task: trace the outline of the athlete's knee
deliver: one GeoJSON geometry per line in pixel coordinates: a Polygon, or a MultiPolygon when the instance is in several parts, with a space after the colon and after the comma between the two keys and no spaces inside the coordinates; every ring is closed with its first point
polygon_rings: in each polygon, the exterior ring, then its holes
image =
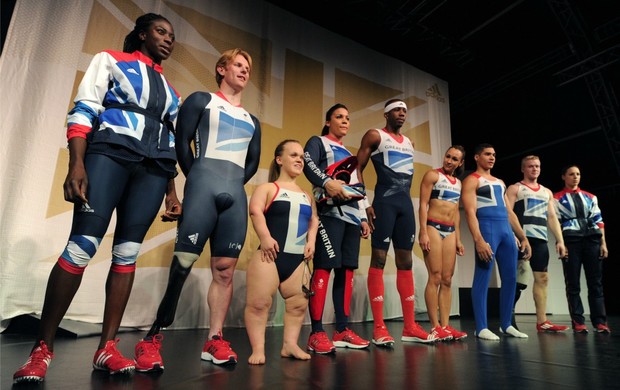
{"type": "Polygon", "coordinates": [[[186,252],[175,251],[174,253],[174,257],[176,257],[178,261],[178,264],[184,268],[188,269],[192,267],[195,262],[199,257],[199,255],[194,253],[186,252]]]}
{"type": "Polygon", "coordinates": [[[413,262],[411,253],[411,249],[395,249],[395,256],[396,268],[399,270],[411,270],[413,267],[413,262]]]}
{"type": "Polygon", "coordinates": [[[328,285],[331,270],[320,268],[315,268],[311,280],[312,290],[315,291],[322,290],[326,290],[328,285]]]}
{"type": "Polygon", "coordinates": [[[248,295],[247,300],[246,307],[251,311],[257,313],[262,313],[267,311],[271,308],[272,302],[272,297],[266,297],[253,295],[253,296],[248,295]]]}
{"type": "Polygon", "coordinates": [[[442,276],[440,271],[429,271],[428,278],[428,283],[433,285],[435,286],[439,286],[439,285],[442,281],[442,276]]]}
{"type": "Polygon", "coordinates": [[[115,240],[112,250],[112,264],[121,267],[134,267],[141,247],[141,243],[137,242],[128,241],[120,240],[115,240]]]}
{"type": "Polygon", "coordinates": [[[396,264],[396,266],[397,270],[408,271],[413,269],[413,262],[411,261],[398,261],[397,259],[396,264]]]}
{"type": "Polygon", "coordinates": [[[226,287],[230,286],[232,284],[235,267],[237,260],[236,258],[220,258],[212,257],[211,261],[212,265],[211,267],[213,275],[213,280],[217,283],[226,287]]]}
{"type": "Polygon", "coordinates": [[[308,300],[303,297],[301,293],[293,296],[286,299],[285,304],[285,308],[287,313],[291,315],[296,316],[302,315],[306,312],[308,305],[308,300]]]}
{"type": "Polygon", "coordinates": [[[452,279],[452,274],[443,274],[441,277],[441,285],[447,288],[449,288],[451,287],[452,279]]]}
{"type": "Polygon", "coordinates": [[[549,281],[549,277],[547,272],[537,272],[533,275],[535,275],[534,282],[539,286],[543,287],[547,287],[549,281]]]}
{"type": "Polygon", "coordinates": [[[503,273],[500,272],[500,278],[503,286],[504,284],[511,285],[516,285],[517,282],[516,273],[509,272],[503,273]]]}
{"type": "Polygon", "coordinates": [[[385,266],[386,262],[386,259],[384,258],[371,258],[370,265],[371,268],[375,268],[383,270],[385,266]]]}
{"type": "Polygon", "coordinates": [[[387,255],[387,250],[372,248],[370,264],[370,267],[373,268],[384,269],[386,263],[387,255]]]}
{"type": "Polygon", "coordinates": [[[71,235],[68,243],[58,260],[59,266],[68,272],[75,274],[82,274],[85,268],[97,251],[102,238],[83,235],[71,235]]]}

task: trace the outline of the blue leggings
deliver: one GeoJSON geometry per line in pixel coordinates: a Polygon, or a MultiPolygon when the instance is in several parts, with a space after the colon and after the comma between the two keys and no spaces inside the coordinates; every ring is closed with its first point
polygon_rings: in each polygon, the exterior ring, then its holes
{"type": "Polygon", "coordinates": [[[493,263],[497,261],[501,281],[500,298],[500,327],[505,330],[510,326],[515,294],[517,259],[518,251],[513,233],[507,219],[494,220],[484,219],[479,219],[480,230],[484,238],[490,245],[494,255],[492,261],[486,262],[482,260],[476,255],[474,277],[472,287],[472,302],[474,313],[477,333],[488,327],[487,316],[487,300],[489,283],[493,269],[493,263]]]}
{"type": "Polygon", "coordinates": [[[61,257],[75,266],[85,267],[96,252],[106,232],[114,210],[116,210],[117,218],[112,251],[112,263],[124,265],[131,265],[135,263],[142,242],[161,206],[168,183],[168,174],[152,160],[145,160],[141,162],[119,162],[105,155],[92,153],[85,156],[85,168],[88,175],[88,187],[87,191],[88,207],[78,202],[74,205],[73,221],[69,241],[61,257]]]}

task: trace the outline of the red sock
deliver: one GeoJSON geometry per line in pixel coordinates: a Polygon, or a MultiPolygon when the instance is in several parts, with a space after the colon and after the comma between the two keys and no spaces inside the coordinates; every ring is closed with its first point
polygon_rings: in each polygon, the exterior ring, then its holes
{"type": "Polygon", "coordinates": [[[309,298],[309,308],[311,320],[318,321],[322,321],[322,317],[326,299],[328,285],[330,274],[330,270],[320,269],[315,269],[313,273],[311,285],[311,289],[315,294],[309,298]]]}
{"type": "Polygon", "coordinates": [[[413,274],[412,270],[397,270],[397,278],[396,282],[401,301],[404,323],[405,328],[411,328],[415,322],[414,299],[414,289],[413,274]]]}
{"type": "Polygon", "coordinates": [[[368,273],[367,283],[368,287],[369,298],[375,326],[385,326],[383,318],[384,289],[383,273],[382,269],[370,267],[368,273]]]}
{"type": "Polygon", "coordinates": [[[350,307],[353,290],[353,282],[354,270],[346,268],[345,273],[345,279],[344,302],[344,312],[347,317],[351,316],[350,315],[350,307]]]}

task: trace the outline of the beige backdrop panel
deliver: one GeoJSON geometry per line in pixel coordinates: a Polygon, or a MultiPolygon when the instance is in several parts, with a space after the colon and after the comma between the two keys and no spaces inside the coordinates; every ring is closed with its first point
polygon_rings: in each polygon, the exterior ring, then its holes
{"type": "MultiPolygon", "coordinates": [[[[263,1],[137,0],[59,1],[18,0],[0,61],[0,113],[3,119],[0,170],[2,185],[0,191],[0,268],[0,329],[4,329],[11,318],[21,314],[40,313],[48,274],[65,244],[70,230],[72,205],[63,201],[62,188],[68,160],[65,135],[66,117],[80,80],[94,54],[104,49],[121,49],[124,37],[132,29],[136,17],[147,11],[164,14],[174,26],[177,39],[174,56],[163,64],[165,74],[184,98],[195,91],[215,91],[214,65],[221,52],[238,46],[250,51],[254,61],[250,84],[244,93],[244,106],[261,120],[263,133],[262,152],[259,171],[245,188],[248,198],[257,185],[266,181],[268,167],[276,144],[284,138],[294,138],[303,143],[322,129],[325,109],[339,101],[350,108],[352,128],[344,143],[355,154],[366,129],[384,127],[383,103],[393,97],[403,98],[409,106],[409,118],[403,130],[415,143],[417,149],[412,200],[417,210],[420,179],[425,171],[440,165],[443,152],[451,143],[447,83],[435,77],[309,23],[263,1]]],[[[157,220],[150,229],[139,256],[134,289],[123,322],[124,326],[148,326],[152,322],[166,283],[176,229],[176,225],[157,220]]],[[[109,266],[114,219],[98,252],[86,271],[81,288],[67,314],[67,318],[101,323],[105,281],[109,266]]],[[[209,318],[205,296],[211,279],[208,247],[193,269],[183,292],[174,327],[207,327],[209,318]]],[[[243,326],[245,271],[252,250],[258,246],[258,238],[248,226],[246,245],[241,255],[234,282],[234,298],[226,325],[243,326]]],[[[356,273],[352,321],[370,319],[366,289],[366,278],[370,257],[370,240],[363,240],[360,255],[360,268],[356,273]]],[[[390,253],[386,274],[386,318],[402,316],[395,284],[394,253],[390,253]]],[[[427,275],[417,244],[415,250],[416,312],[421,313],[426,310],[422,297],[427,275]]],[[[281,323],[282,303],[277,300],[271,323],[281,323]]],[[[371,200],[376,177],[371,167],[366,176],[371,200]]],[[[325,321],[333,321],[333,309],[328,296],[325,321]]],[[[176,183],[180,195],[185,180],[180,174],[176,183]]],[[[310,184],[304,179],[301,186],[309,190],[310,184]]],[[[458,313],[458,303],[455,299],[453,313],[458,313]]]]}

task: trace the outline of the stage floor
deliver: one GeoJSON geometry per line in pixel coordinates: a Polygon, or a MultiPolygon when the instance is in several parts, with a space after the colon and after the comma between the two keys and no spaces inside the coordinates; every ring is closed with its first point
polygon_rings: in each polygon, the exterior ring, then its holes
{"type": "MultiPolygon", "coordinates": [[[[200,360],[200,353],[207,333],[207,329],[165,331],[162,354],[165,362],[165,371],[160,374],[109,375],[92,369],[91,362],[99,337],[58,338],[55,344],[55,355],[42,386],[17,385],[12,388],[77,389],[319,389],[494,389],[587,389],[591,390],[620,389],[620,317],[609,318],[609,324],[613,333],[609,335],[593,333],[590,326],[590,334],[573,334],[571,330],[558,334],[538,334],[535,329],[535,316],[523,315],[517,317],[520,330],[530,335],[528,339],[503,338],[498,342],[479,340],[473,336],[473,319],[453,318],[450,325],[468,332],[470,336],[463,341],[438,343],[431,345],[399,342],[403,322],[396,320],[387,322],[388,329],[397,340],[393,348],[387,349],[372,346],[367,350],[338,349],[336,355],[313,355],[310,361],[285,360],[279,356],[282,339],[282,327],[267,328],[267,363],[262,366],[247,365],[250,348],[245,328],[227,328],[224,333],[239,356],[239,363],[231,366],[218,366],[200,360]]],[[[26,360],[34,339],[30,334],[0,334],[1,389],[11,389],[13,372],[26,360]]],[[[120,335],[119,349],[128,357],[133,357],[133,346],[145,332],[125,332],[120,335]]],[[[352,328],[363,337],[370,338],[372,334],[372,322],[352,324],[352,328]]],[[[549,316],[554,323],[569,324],[569,316],[549,316]]],[[[304,325],[299,344],[304,346],[311,328],[304,325]]],[[[330,335],[334,326],[328,325],[326,329],[330,335]]],[[[490,320],[490,325],[496,328],[497,321],[490,320]]],[[[428,330],[429,322],[420,322],[428,330]]]]}

